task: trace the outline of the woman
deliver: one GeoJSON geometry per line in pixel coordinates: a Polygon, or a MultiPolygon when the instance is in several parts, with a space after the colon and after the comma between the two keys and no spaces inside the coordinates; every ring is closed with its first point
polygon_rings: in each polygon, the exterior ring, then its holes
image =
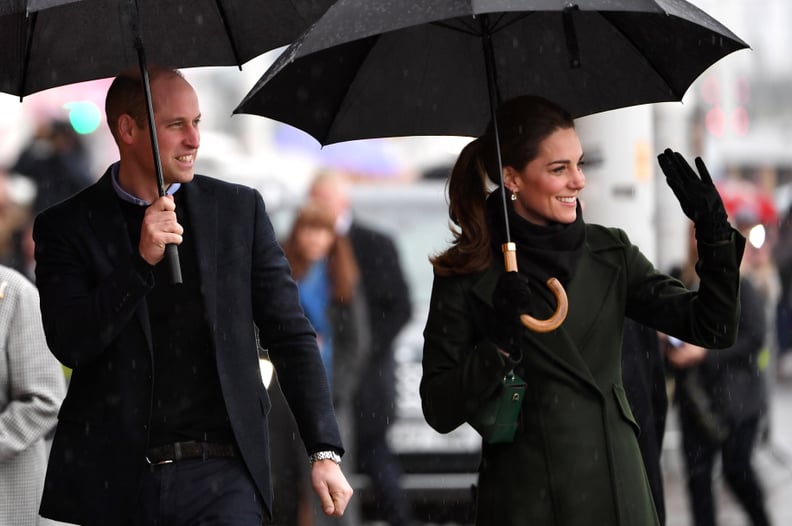
{"type": "Polygon", "coordinates": [[[292,269],[292,274],[298,285],[301,303],[317,333],[320,349],[331,384],[336,409],[350,404],[359,379],[357,374],[369,336],[364,299],[360,282],[360,273],[350,240],[345,236],[337,235],[334,229],[335,217],[329,207],[310,200],[298,213],[289,236],[283,244],[283,250],[292,269]]]}
{"type": "MultiPolygon", "coordinates": [[[[349,239],[334,232],[335,216],[330,207],[310,200],[298,211],[288,238],[281,244],[298,286],[301,305],[316,331],[319,347],[333,394],[333,403],[345,448],[344,463],[355,466],[353,422],[353,397],[359,381],[365,354],[369,348],[368,316],[360,282],[360,272],[349,239]]],[[[275,501],[275,522],[287,524],[321,524],[330,521],[317,509],[310,511],[311,496],[304,451],[290,438],[297,435],[292,419],[282,398],[276,393],[273,397],[271,420],[276,424],[272,426],[279,439],[273,441],[275,465],[286,464],[273,473],[277,491],[283,491],[282,498],[275,501]],[[296,494],[300,502],[294,502],[296,494]]],[[[355,522],[354,505],[345,517],[332,523],[346,524],[355,522]]]]}
{"type": "Polygon", "coordinates": [[[733,343],[738,319],[738,268],[745,240],[729,227],[721,201],[700,159],[696,160],[700,179],[679,154],[666,150],[658,159],[686,214],[696,221],[701,257],[699,267],[702,288],[692,293],[677,280],[658,272],[621,230],[584,223],[578,198],[585,185],[582,149],[570,114],[545,99],[525,96],[505,102],[497,112],[503,169],[499,172],[492,127],[462,150],[449,180],[450,218],[456,226],[453,246],[432,259],[435,275],[430,310],[425,330],[421,394],[424,417],[438,432],[449,432],[475,416],[500,387],[505,374],[513,369],[528,384],[512,442],[483,444],[477,501],[477,525],[597,525],[643,526],[659,524],[636,439],[638,431],[622,386],[620,360],[624,316],[684,340],[718,348],[733,343]],[[521,312],[545,319],[555,310],[555,300],[543,283],[555,276],[565,286],[569,301],[568,317],[558,329],[543,333],[527,331],[518,321],[521,312]],[[500,190],[491,191],[502,175],[506,189],[511,240],[516,243],[519,272],[504,272],[500,251],[506,239],[500,190]]]}

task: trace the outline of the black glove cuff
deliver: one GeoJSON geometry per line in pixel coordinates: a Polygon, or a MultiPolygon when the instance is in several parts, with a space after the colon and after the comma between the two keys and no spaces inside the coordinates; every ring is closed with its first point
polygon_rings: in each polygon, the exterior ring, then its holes
{"type": "Polygon", "coordinates": [[[491,340],[497,347],[509,355],[509,359],[515,362],[519,362],[522,357],[522,352],[521,348],[523,343],[523,339],[522,334],[523,328],[520,323],[512,323],[501,320],[496,320],[494,324],[494,329],[491,340]]]}
{"type": "Polygon", "coordinates": [[[732,235],[733,230],[730,224],[725,220],[713,222],[709,221],[700,221],[695,224],[695,236],[698,241],[701,241],[713,243],[721,242],[730,240],[732,235]]]}
{"type": "Polygon", "coordinates": [[[498,338],[493,341],[498,349],[502,350],[508,355],[503,357],[513,364],[518,364],[522,359],[523,353],[518,343],[514,342],[512,338],[498,338]]]}

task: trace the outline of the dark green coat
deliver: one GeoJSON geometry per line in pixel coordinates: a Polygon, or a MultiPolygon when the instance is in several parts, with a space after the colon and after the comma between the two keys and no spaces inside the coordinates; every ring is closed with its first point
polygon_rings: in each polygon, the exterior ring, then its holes
{"type": "MultiPolygon", "coordinates": [[[[477,505],[477,525],[510,526],[571,525],[646,526],[658,524],[636,438],[638,431],[622,386],[620,360],[623,322],[625,316],[687,341],[711,348],[727,347],[734,341],[739,313],[739,265],[745,240],[735,233],[733,242],[699,246],[701,287],[697,293],[687,290],[679,281],[658,272],[621,231],[588,224],[586,246],[573,280],[568,285],[569,315],[560,328],[545,335],[526,331],[523,359],[517,370],[528,384],[514,443],[483,446],[477,505]]],[[[495,326],[491,298],[503,265],[498,260],[485,272],[459,276],[435,277],[423,353],[422,404],[426,421],[442,434],[464,424],[498,386],[504,374],[511,368],[489,340],[495,326]]],[[[537,318],[552,313],[552,307],[535,294],[537,318]]]]}

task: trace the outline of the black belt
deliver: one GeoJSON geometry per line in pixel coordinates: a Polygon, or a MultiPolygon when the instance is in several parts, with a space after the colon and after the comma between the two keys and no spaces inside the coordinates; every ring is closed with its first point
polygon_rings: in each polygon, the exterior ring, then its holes
{"type": "Polygon", "coordinates": [[[157,465],[175,462],[180,460],[200,458],[205,460],[209,458],[226,457],[236,457],[236,451],[234,445],[218,443],[189,441],[187,442],[178,442],[149,449],[146,456],[148,463],[152,465],[157,465]]]}

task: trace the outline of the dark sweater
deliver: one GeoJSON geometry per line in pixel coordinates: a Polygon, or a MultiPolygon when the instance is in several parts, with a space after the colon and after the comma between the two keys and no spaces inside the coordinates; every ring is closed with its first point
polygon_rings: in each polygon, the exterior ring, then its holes
{"type": "MultiPolygon", "coordinates": [[[[152,268],[155,286],[146,299],[151,326],[154,351],[150,447],[179,441],[196,440],[231,443],[233,439],[220,387],[210,332],[206,321],[193,234],[186,211],[187,205],[179,191],[175,195],[178,222],[184,227],[183,243],[178,248],[183,282],[179,284],[170,283],[168,271],[164,260],[152,268]]],[[[121,206],[125,217],[132,246],[138,247],[142,221],[146,208],[121,200],[121,206]]]]}

